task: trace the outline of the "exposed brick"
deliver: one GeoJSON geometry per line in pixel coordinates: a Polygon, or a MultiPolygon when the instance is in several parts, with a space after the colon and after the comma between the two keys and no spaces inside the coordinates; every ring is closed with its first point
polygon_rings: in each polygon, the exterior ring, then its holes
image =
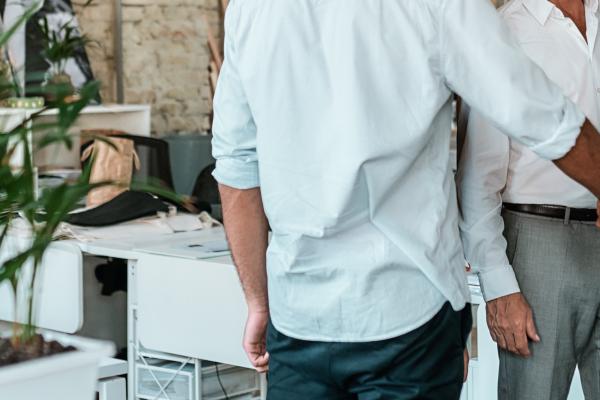
{"type": "MultiPolygon", "coordinates": [[[[152,105],[152,129],[155,135],[179,131],[188,133],[208,131],[211,108],[208,68],[210,54],[206,45],[207,35],[202,16],[206,15],[217,40],[222,41],[220,0],[122,0],[125,101],[132,103],[148,103],[152,105]]],[[[86,8],[82,8],[83,0],[75,0],[74,5],[83,31],[100,44],[89,48],[88,53],[96,78],[102,81],[101,95],[106,103],[116,101],[116,79],[114,67],[114,39],[113,35],[114,5],[112,1],[98,0],[86,8]]]]}

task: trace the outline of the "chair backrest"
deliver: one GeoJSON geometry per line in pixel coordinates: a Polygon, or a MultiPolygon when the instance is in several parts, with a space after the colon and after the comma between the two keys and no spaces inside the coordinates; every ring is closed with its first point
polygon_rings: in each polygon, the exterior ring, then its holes
{"type": "Polygon", "coordinates": [[[221,204],[221,200],[218,188],[218,183],[212,175],[216,165],[213,163],[203,169],[198,176],[196,180],[192,194],[192,200],[199,210],[206,210],[212,213],[213,217],[219,220],[223,219],[220,206],[221,204]]]}
{"type": "Polygon", "coordinates": [[[207,166],[216,162],[212,155],[212,136],[208,135],[170,135],[162,138],[169,143],[169,150],[172,163],[171,164],[175,189],[179,194],[188,195],[192,195],[194,185],[199,173],[207,166]]]}
{"type": "Polygon", "coordinates": [[[218,184],[212,174],[215,168],[215,163],[212,163],[203,169],[198,176],[196,180],[192,194],[193,198],[198,201],[202,201],[211,204],[221,204],[220,193],[219,195],[218,184]]]}
{"type": "MultiPolygon", "coordinates": [[[[139,171],[134,170],[133,175],[135,179],[142,180],[155,179],[159,181],[165,188],[173,190],[174,188],[169,153],[169,146],[167,142],[161,139],[151,137],[132,135],[118,132],[116,133],[111,133],[109,137],[121,138],[133,141],[135,149],[140,159],[140,163],[141,167],[139,171]]],[[[92,144],[92,141],[88,141],[81,146],[81,154],[83,154],[84,150],[92,144]]]]}

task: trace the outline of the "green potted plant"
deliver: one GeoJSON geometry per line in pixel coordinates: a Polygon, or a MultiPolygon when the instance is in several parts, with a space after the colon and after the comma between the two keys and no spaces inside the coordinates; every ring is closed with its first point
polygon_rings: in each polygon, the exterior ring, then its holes
{"type": "MultiPolygon", "coordinates": [[[[5,244],[14,221],[19,219],[29,227],[31,233],[22,249],[0,262],[0,284],[7,284],[15,291],[24,283],[28,288],[26,297],[18,301],[15,293],[15,307],[24,308],[28,319],[24,325],[14,324],[11,337],[0,336],[0,398],[25,400],[46,398],[48,393],[53,393],[53,398],[70,399],[92,399],[95,390],[98,362],[103,357],[109,356],[113,350],[112,344],[60,335],[38,334],[33,321],[34,289],[36,271],[46,251],[52,243],[54,232],[82,197],[95,186],[86,182],[86,170],[77,182],[64,184],[46,191],[38,197],[36,193],[36,172],[33,164],[34,136],[38,135],[35,146],[41,148],[58,142],[70,147],[73,141],[69,130],[81,111],[95,95],[99,85],[94,82],[84,86],[77,101],[67,102],[65,96],[58,97],[55,103],[58,113],[56,121],[48,124],[34,124],[35,120],[43,110],[31,113],[12,129],[0,128],[0,248],[5,244]],[[20,165],[16,168],[11,160],[20,152],[20,165]],[[24,268],[28,264],[33,266],[32,274],[23,274],[24,268]]],[[[0,35],[0,47],[4,46],[17,27],[30,17],[38,7],[33,7],[11,28],[0,35]]]]}
{"type": "MultiPolygon", "coordinates": [[[[66,71],[67,61],[71,59],[78,50],[93,42],[87,35],[81,34],[71,19],[62,24],[56,31],[51,28],[47,17],[45,16],[38,21],[39,27],[42,33],[43,41],[43,46],[42,55],[49,64],[49,68],[46,73],[44,83],[44,88],[52,90],[46,90],[47,99],[52,101],[54,97],[58,97],[66,95],[74,95],[76,91],[73,85],[71,77],[66,71]]],[[[85,5],[89,4],[92,1],[88,1],[85,5]]]]}
{"type": "MultiPolygon", "coordinates": [[[[56,120],[52,122],[36,123],[37,118],[49,108],[30,112],[14,127],[0,127],[0,250],[11,240],[11,233],[16,223],[27,228],[27,238],[10,254],[3,253],[0,262],[0,285],[12,288],[15,307],[14,315],[26,315],[24,324],[13,323],[12,332],[0,332],[0,399],[23,400],[36,400],[48,398],[67,400],[92,399],[95,391],[98,361],[113,352],[113,346],[104,342],[39,331],[35,326],[34,314],[36,274],[46,252],[52,244],[58,228],[68,215],[91,190],[112,182],[88,183],[93,162],[87,164],[77,180],[51,187],[38,194],[36,188],[37,175],[32,156],[35,151],[50,145],[73,146],[74,139],[70,129],[83,109],[96,95],[99,88],[98,82],[92,82],[85,85],[74,100],[68,93],[58,90],[51,107],[56,110],[56,120]],[[24,296],[17,293],[23,286],[27,289],[24,296]],[[15,166],[14,159],[18,154],[19,163],[15,166]]],[[[33,15],[37,7],[32,7],[15,25],[0,35],[0,48],[5,45],[18,26],[33,15]]],[[[179,200],[174,194],[149,184],[136,184],[133,189],[151,191],[175,201],[179,200]]],[[[57,54],[67,55],[68,50],[59,50],[57,54]]],[[[75,42],[69,38],[69,47],[75,42]]]]}

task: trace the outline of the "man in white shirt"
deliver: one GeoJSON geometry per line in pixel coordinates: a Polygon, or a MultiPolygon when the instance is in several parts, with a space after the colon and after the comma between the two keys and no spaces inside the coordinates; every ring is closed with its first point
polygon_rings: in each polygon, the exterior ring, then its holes
{"type": "Polygon", "coordinates": [[[214,102],[213,150],[217,163],[214,174],[220,185],[226,229],[249,309],[244,346],[252,363],[261,371],[269,369],[269,400],[399,399],[459,399],[463,377],[463,350],[470,317],[463,254],[458,229],[458,210],[449,150],[453,90],[511,135],[587,184],[600,197],[600,137],[577,107],[517,48],[489,0],[232,0],[226,15],[225,58],[214,102]],[[268,244],[269,225],[273,232],[268,244]]]}
{"type": "MultiPolygon", "coordinates": [[[[499,398],[503,400],[561,400],[567,397],[575,366],[579,366],[586,399],[600,399],[600,231],[593,225],[597,218],[595,195],[560,171],[554,164],[539,157],[524,146],[502,134],[502,129],[476,111],[471,111],[459,166],[458,181],[462,218],[460,224],[466,258],[479,276],[487,306],[487,318],[492,336],[500,348],[499,398]]],[[[513,0],[501,9],[501,14],[528,56],[580,107],[595,126],[600,127],[600,48],[598,0],[513,0]]]]}

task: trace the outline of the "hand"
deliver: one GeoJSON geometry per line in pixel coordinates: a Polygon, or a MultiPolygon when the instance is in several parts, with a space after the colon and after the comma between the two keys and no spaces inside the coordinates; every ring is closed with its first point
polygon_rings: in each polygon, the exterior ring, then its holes
{"type": "Polygon", "coordinates": [[[463,358],[464,356],[464,368],[463,383],[465,383],[467,381],[468,377],[468,370],[470,358],[469,354],[468,349],[465,348],[463,358]]]}
{"type": "Polygon", "coordinates": [[[243,341],[243,347],[251,363],[260,374],[268,371],[269,355],[266,349],[266,332],[269,319],[269,313],[266,311],[249,311],[243,341]]]}
{"type": "Polygon", "coordinates": [[[533,319],[532,311],[524,296],[520,293],[516,293],[487,302],[487,321],[492,338],[497,343],[499,347],[524,357],[529,357],[531,354],[529,347],[528,338],[535,342],[540,341],[533,319]]]}

